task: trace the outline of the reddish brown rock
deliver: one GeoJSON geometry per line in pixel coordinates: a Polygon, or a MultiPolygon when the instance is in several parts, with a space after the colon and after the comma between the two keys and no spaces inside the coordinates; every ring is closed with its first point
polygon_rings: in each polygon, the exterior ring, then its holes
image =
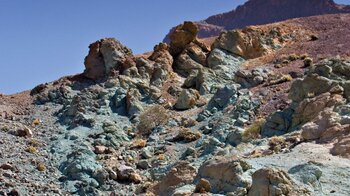
{"type": "Polygon", "coordinates": [[[196,39],[198,31],[198,28],[196,24],[192,22],[186,21],[184,24],[177,26],[170,36],[170,53],[174,56],[182,52],[185,47],[196,39]]]}
{"type": "Polygon", "coordinates": [[[91,79],[96,80],[101,79],[109,75],[114,71],[122,71],[131,66],[134,65],[133,58],[131,50],[123,45],[117,40],[113,38],[105,38],[107,39],[102,39],[93,43],[89,47],[89,54],[85,58],[84,64],[85,64],[84,76],[91,79]]]}

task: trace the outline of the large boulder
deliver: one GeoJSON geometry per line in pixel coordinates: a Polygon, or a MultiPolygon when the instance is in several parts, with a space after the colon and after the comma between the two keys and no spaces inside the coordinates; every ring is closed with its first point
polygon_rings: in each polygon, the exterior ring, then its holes
{"type": "Polygon", "coordinates": [[[196,24],[192,22],[187,21],[182,24],[177,26],[170,36],[170,53],[174,56],[175,56],[182,52],[188,44],[192,42],[196,39],[198,31],[198,28],[196,24]]]}
{"type": "Polygon", "coordinates": [[[267,196],[290,195],[299,195],[303,193],[301,192],[298,193],[298,191],[297,187],[293,181],[285,171],[269,168],[264,168],[256,171],[252,176],[253,180],[251,188],[248,193],[248,196],[267,196]]]}
{"type": "Polygon", "coordinates": [[[246,34],[240,30],[232,30],[234,31],[229,31],[222,33],[218,39],[213,44],[214,48],[220,48],[228,51],[232,53],[233,54],[246,58],[255,58],[263,55],[266,54],[267,50],[262,44],[259,39],[261,38],[259,37],[250,37],[246,34]]]}
{"type": "Polygon", "coordinates": [[[235,55],[241,56],[246,59],[258,58],[271,52],[282,47],[286,41],[294,38],[301,33],[294,30],[288,29],[284,30],[278,27],[264,28],[251,26],[240,30],[232,30],[223,32],[215,41],[212,46],[212,48],[218,48],[229,52],[235,55]]]}
{"type": "Polygon", "coordinates": [[[224,193],[240,191],[241,192],[245,192],[250,186],[250,178],[244,175],[245,171],[251,167],[245,162],[235,157],[215,157],[205,162],[200,166],[200,167],[196,178],[198,182],[201,179],[206,179],[210,184],[212,188],[211,193],[224,193]]]}
{"type": "MultiPolygon", "coordinates": [[[[350,126],[349,122],[342,122],[344,121],[338,113],[334,112],[332,108],[327,108],[319,114],[313,121],[307,123],[303,126],[301,130],[302,130],[301,135],[303,139],[308,140],[315,140],[319,142],[327,142],[336,141],[340,149],[342,141],[350,132],[350,126]]],[[[345,139],[343,142],[347,140],[345,139]]]]}
{"type": "Polygon", "coordinates": [[[89,53],[85,58],[84,64],[85,64],[84,76],[91,79],[96,80],[103,78],[109,75],[112,70],[120,70],[121,68],[125,68],[125,63],[126,65],[128,59],[132,58],[132,51],[128,48],[123,45],[117,40],[113,38],[105,38],[107,39],[102,39],[91,44],[89,47],[90,48],[89,53]]]}
{"type": "Polygon", "coordinates": [[[160,43],[154,47],[154,51],[153,52],[149,58],[151,60],[162,65],[165,70],[169,72],[172,71],[173,58],[169,52],[169,47],[167,44],[163,43],[160,43]]]}
{"type": "Polygon", "coordinates": [[[193,89],[184,89],[180,94],[175,105],[175,108],[179,110],[186,110],[194,107],[195,106],[196,106],[198,99],[199,101],[200,96],[198,92],[199,91],[197,91],[193,89]]]}
{"type": "Polygon", "coordinates": [[[333,86],[337,85],[332,81],[324,77],[314,74],[311,75],[307,75],[304,79],[296,79],[293,83],[290,90],[289,97],[292,101],[296,102],[300,102],[307,98],[311,96],[315,96],[328,92],[332,89],[333,86]]]}

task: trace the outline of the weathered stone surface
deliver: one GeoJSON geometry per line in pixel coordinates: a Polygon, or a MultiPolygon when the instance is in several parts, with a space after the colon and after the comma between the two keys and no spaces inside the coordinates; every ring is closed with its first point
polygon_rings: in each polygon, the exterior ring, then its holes
{"type": "Polygon", "coordinates": [[[313,98],[307,98],[303,100],[295,110],[293,117],[292,127],[293,126],[294,127],[303,124],[312,120],[322,111],[326,108],[333,108],[336,106],[344,104],[345,100],[341,95],[334,94],[336,95],[332,95],[329,93],[325,93],[313,98]]]}
{"type": "Polygon", "coordinates": [[[211,193],[225,193],[232,192],[240,188],[244,189],[249,188],[250,184],[250,180],[242,174],[248,169],[249,169],[249,165],[244,162],[244,161],[234,157],[213,157],[213,158],[203,163],[199,169],[196,179],[200,180],[202,178],[208,180],[212,188],[211,193]]]}
{"type": "Polygon", "coordinates": [[[203,193],[210,192],[212,188],[209,181],[205,179],[200,179],[199,183],[196,186],[195,192],[198,193],[203,193]]]}
{"type": "Polygon", "coordinates": [[[302,79],[298,79],[294,81],[292,85],[290,90],[289,97],[292,101],[296,102],[300,102],[309,97],[310,96],[316,96],[330,91],[333,86],[336,86],[332,82],[326,78],[318,76],[319,75],[309,75],[302,79]]]}
{"type": "Polygon", "coordinates": [[[163,196],[171,194],[175,189],[185,185],[187,184],[191,184],[194,178],[196,173],[196,169],[194,167],[190,166],[188,162],[183,161],[179,161],[169,172],[160,182],[157,186],[157,190],[158,189],[156,194],[159,195],[163,196]]]}
{"type": "Polygon", "coordinates": [[[90,48],[89,53],[86,57],[84,62],[85,66],[84,76],[91,79],[96,80],[101,79],[109,75],[112,70],[118,70],[126,67],[123,65],[128,62],[125,61],[129,58],[132,58],[132,54],[131,50],[121,44],[120,42],[113,38],[105,38],[107,39],[102,39],[90,45],[89,48],[90,48]]]}
{"type": "Polygon", "coordinates": [[[349,137],[350,132],[350,128],[348,128],[347,131],[347,135],[340,137],[336,143],[335,143],[333,147],[330,151],[331,154],[337,156],[342,156],[342,157],[350,159],[350,135],[349,137]]]}
{"type": "Polygon", "coordinates": [[[132,117],[138,114],[143,111],[143,108],[140,101],[141,97],[141,96],[140,92],[136,89],[129,89],[129,90],[126,95],[126,110],[129,116],[132,117]]]}
{"type": "Polygon", "coordinates": [[[240,70],[236,72],[235,77],[235,81],[241,85],[242,87],[247,88],[253,87],[263,83],[263,82],[267,81],[269,76],[271,73],[271,71],[267,69],[263,68],[256,68],[252,70],[240,70]]]}
{"type": "Polygon", "coordinates": [[[177,26],[170,36],[170,52],[172,55],[176,55],[182,52],[182,51],[187,45],[195,40],[198,32],[198,28],[196,24],[192,22],[186,21],[184,24],[177,26]]]}
{"type": "Polygon", "coordinates": [[[222,109],[226,107],[229,103],[232,103],[239,97],[236,95],[238,91],[236,85],[227,85],[217,90],[213,97],[210,101],[208,105],[209,110],[210,109],[214,107],[220,109],[222,109]]]}
{"type": "Polygon", "coordinates": [[[320,182],[319,181],[322,175],[322,170],[316,165],[311,163],[307,163],[305,164],[297,165],[289,170],[288,173],[293,175],[297,180],[307,185],[311,185],[314,187],[318,187],[320,182]]]}
{"type": "Polygon", "coordinates": [[[231,68],[235,68],[238,67],[243,60],[239,57],[233,55],[223,50],[216,48],[215,49],[211,51],[207,61],[208,61],[208,67],[213,68],[214,68],[219,65],[227,65],[231,67],[231,68]]]}
{"type": "Polygon", "coordinates": [[[293,110],[289,108],[283,111],[279,111],[274,113],[267,118],[265,123],[262,128],[261,135],[266,137],[270,137],[276,135],[282,135],[288,132],[288,131],[291,127],[292,121],[293,110]]]}
{"type": "Polygon", "coordinates": [[[195,106],[196,106],[197,102],[200,97],[198,91],[191,89],[184,89],[180,94],[175,105],[175,108],[179,110],[184,110],[192,108],[195,106]]]}
{"type": "Polygon", "coordinates": [[[255,172],[252,176],[253,180],[252,185],[248,193],[248,196],[269,196],[286,195],[290,195],[297,194],[294,189],[294,184],[292,180],[287,173],[282,170],[273,169],[269,168],[264,168],[255,172]]]}

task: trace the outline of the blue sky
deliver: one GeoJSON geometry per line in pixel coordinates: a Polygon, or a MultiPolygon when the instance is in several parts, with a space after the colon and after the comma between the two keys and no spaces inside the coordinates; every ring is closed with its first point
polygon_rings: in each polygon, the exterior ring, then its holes
{"type": "MultiPolygon", "coordinates": [[[[88,44],[104,37],[115,37],[133,50],[135,54],[152,50],[153,46],[161,41],[170,28],[186,20],[200,20],[214,14],[231,10],[246,0],[114,0],[62,0],[58,1],[38,0],[0,0],[0,89],[1,93],[9,94],[33,88],[37,84],[51,81],[63,76],[79,73],[84,70],[83,60],[88,52],[88,44]]],[[[341,0],[340,2],[349,4],[350,0],[341,0]]]]}

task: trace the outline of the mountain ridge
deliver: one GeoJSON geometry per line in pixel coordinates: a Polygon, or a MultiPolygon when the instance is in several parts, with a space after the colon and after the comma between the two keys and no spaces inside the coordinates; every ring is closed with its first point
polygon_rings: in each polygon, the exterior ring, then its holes
{"type": "MultiPolygon", "coordinates": [[[[341,5],[337,4],[332,0],[261,0],[249,0],[249,1],[228,12],[223,13],[211,16],[202,21],[197,21],[196,23],[199,27],[198,38],[204,38],[214,36],[218,36],[222,31],[235,29],[236,28],[241,28],[252,25],[259,25],[282,21],[288,19],[318,15],[342,13],[350,13],[350,5],[341,5]]],[[[169,35],[174,29],[173,27],[162,42],[169,43],[169,35]]]]}

